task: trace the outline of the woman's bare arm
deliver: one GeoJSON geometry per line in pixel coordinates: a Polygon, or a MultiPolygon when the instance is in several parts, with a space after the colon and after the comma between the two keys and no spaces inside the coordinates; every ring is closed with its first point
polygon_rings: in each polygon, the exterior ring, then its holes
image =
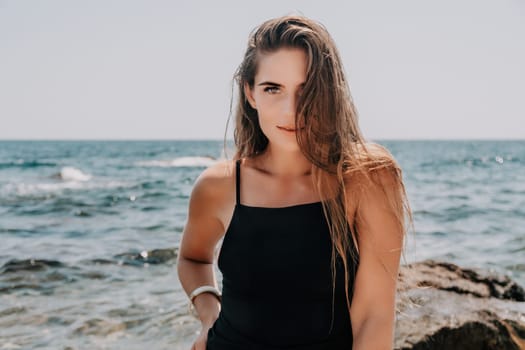
{"type": "Polygon", "coordinates": [[[398,179],[388,170],[384,169],[375,174],[384,187],[371,183],[363,188],[357,201],[356,224],[358,235],[359,256],[360,260],[355,282],[355,287],[351,309],[351,317],[354,340],[354,350],[389,350],[393,348],[393,340],[395,313],[395,303],[396,285],[404,236],[403,226],[398,219],[402,214],[399,210],[401,202],[398,185],[398,179]],[[399,201],[394,209],[388,200],[399,201]]]}
{"type": "MultiPolygon", "coordinates": [[[[217,287],[213,266],[215,249],[218,242],[225,232],[224,221],[233,209],[234,201],[234,182],[232,185],[231,166],[225,162],[213,166],[207,169],[200,175],[195,184],[190,197],[187,223],[184,229],[180,245],[177,266],[178,275],[182,286],[188,296],[196,288],[203,285],[209,285],[217,287]]],[[[203,293],[194,298],[194,306],[204,327],[210,327],[217,318],[220,310],[220,303],[214,295],[209,293],[203,293]]]]}

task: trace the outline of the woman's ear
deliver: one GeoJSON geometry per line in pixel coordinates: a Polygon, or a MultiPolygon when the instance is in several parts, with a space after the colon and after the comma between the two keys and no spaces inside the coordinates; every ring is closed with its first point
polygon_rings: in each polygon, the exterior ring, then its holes
{"type": "Polygon", "coordinates": [[[255,101],[253,97],[252,90],[247,82],[244,85],[244,93],[246,97],[247,100],[252,108],[256,110],[256,105],[255,101]]]}

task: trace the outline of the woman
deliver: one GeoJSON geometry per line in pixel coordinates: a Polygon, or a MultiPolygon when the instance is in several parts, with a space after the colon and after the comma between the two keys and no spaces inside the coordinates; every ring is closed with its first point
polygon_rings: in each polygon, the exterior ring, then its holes
{"type": "Polygon", "coordinates": [[[237,151],[233,161],[224,161],[205,170],[196,181],[190,200],[188,219],[181,242],[178,261],[179,278],[202,324],[202,328],[192,348],[196,350],[241,349],[391,349],[393,340],[396,282],[405,231],[405,216],[410,213],[400,168],[389,152],[379,145],[365,142],[357,124],[357,116],[335,44],[323,26],[312,20],[298,16],[287,16],[266,21],[251,34],[245,56],[236,75],[239,91],[239,100],[236,112],[235,140],[237,151]],[[213,267],[215,246],[223,238],[218,264],[223,276],[223,298],[217,290],[213,267]]]}

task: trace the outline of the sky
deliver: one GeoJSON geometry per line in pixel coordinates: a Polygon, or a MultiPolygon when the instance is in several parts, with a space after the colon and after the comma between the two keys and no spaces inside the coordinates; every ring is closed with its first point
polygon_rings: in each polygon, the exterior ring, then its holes
{"type": "MultiPolygon", "coordinates": [[[[383,0],[339,1],[279,0],[253,1],[63,0],[32,1],[20,0],[0,0],[0,139],[64,139],[68,140],[99,139],[224,139],[232,93],[232,76],[241,61],[250,31],[266,19],[293,13],[305,15],[322,23],[334,38],[342,58],[353,98],[358,111],[360,128],[367,139],[525,139],[525,0],[383,0]]],[[[227,136],[232,134],[231,121],[227,136]]]]}

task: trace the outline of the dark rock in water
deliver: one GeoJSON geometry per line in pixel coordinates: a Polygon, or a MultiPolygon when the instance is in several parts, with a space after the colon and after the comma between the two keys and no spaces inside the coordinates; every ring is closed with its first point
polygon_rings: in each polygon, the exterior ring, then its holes
{"type": "Polygon", "coordinates": [[[408,350],[439,349],[456,350],[500,350],[504,349],[515,350],[525,349],[525,290],[506,276],[496,275],[468,269],[463,269],[454,264],[429,260],[401,267],[397,306],[398,310],[396,324],[395,349],[408,350]]]}
{"type": "Polygon", "coordinates": [[[0,270],[0,274],[22,271],[30,271],[43,270],[49,267],[63,267],[64,265],[62,262],[54,260],[34,259],[29,259],[19,260],[13,259],[5,263],[0,270]]]}
{"type": "Polygon", "coordinates": [[[167,262],[176,258],[177,254],[177,249],[170,248],[168,249],[156,249],[149,251],[143,251],[139,253],[136,252],[119,254],[114,257],[122,263],[128,265],[160,264],[167,262]]]}
{"type": "Polygon", "coordinates": [[[50,295],[54,293],[55,288],[66,283],[73,283],[78,280],[72,273],[73,269],[66,264],[56,260],[34,259],[30,259],[18,260],[14,259],[5,263],[0,269],[0,294],[28,290],[32,290],[44,295],[50,295]]]}
{"type": "Polygon", "coordinates": [[[88,261],[85,262],[88,263],[96,265],[110,265],[116,263],[112,260],[100,258],[95,258],[97,259],[92,259],[88,261]]]}

